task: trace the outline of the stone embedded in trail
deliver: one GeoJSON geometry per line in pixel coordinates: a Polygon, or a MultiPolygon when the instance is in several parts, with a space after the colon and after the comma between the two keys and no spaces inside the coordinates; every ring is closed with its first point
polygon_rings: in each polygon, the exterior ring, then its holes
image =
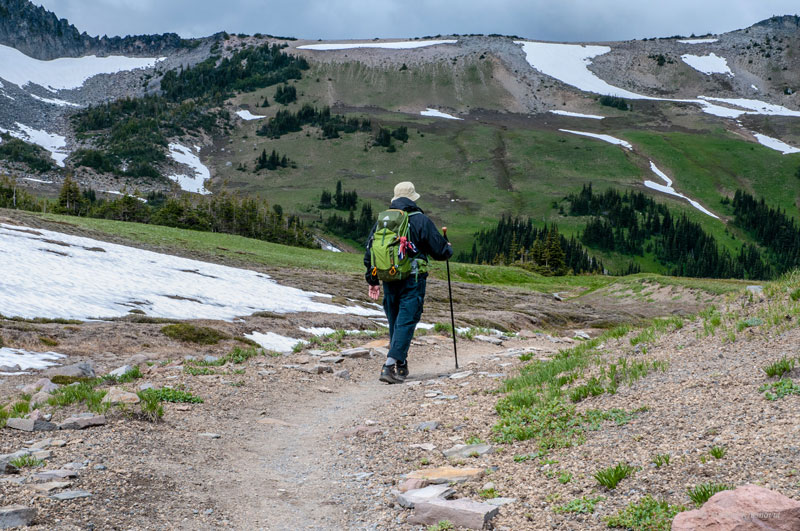
{"type": "Polygon", "coordinates": [[[7,421],[6,426],[13,429],[30,432],[37,431],[52,431],[57,429],[57,426],[53,423],[42,420],[15,418],[9,418],[7,421]]]}
{"type": "Polygon", "coordinates": [[[311,374],[333,373],[333,369],[328,365],[315,365],[312,367],[298,367],[297,370],[311,374]]]}
{"type": "Polygon", "coordinates": [[[57,481],[52,481],[40,484],[36,484],[30,485],[32,489],[42,492],[49,493],[53,491],[68,487],[71,485],[71,482],[65,481],[61,482],[57,481]]]}
{"type": "Polygon", "coordinates": [[[46,370],[43,374],[48,377],[57,376],[80,377],[93,378],[96,376],[93,366],[90,362],[80,362],[80,363],[64,366],[53,367],[46,370]]]}
{"type": "Polygon", "coordinates": [[[344,369],[341,370],[337,371],[336,370],[333,374],[334,377],[346,380],[350,380],[350,374],[348,370],[344,369]]]}
{"type": "Polygon", "coordinates": [[[455,494],[455,490],[446,485],[431,485],[423,488],[415,489],[404,492],[398,493],[397,498],[399,505],[412,510],[416,504],[423,502],[431,501],[435,499],[446,499],[451,497],[455,494]]]}
{"type": "Polygon", "coordinates": [[[9,506],[0,507],[0,529],[4,529],[29,526],[33,522],[36,517],[37,511],[35,508],[31,508],[20,505],[11,505],[9,506]]]}
{"type": "Polygon", "coordinates": [[[331,356],[327,357],[322,357],[318,359],[322,363],[330,363],[334,364],[343,362],[345,358],[341,356],[331,356]]]}
{"type": "Polygon", "coordinates": [[[101,403],[116,404],[122,403],[125,404],[137,404],[141,401],[137,394],[126,391],[124,389],[117,387],[111,387],[103,399],[101,403]]]}
{"type": "Polygon", "coordinates": [[[52,470],[39,472],[34,474],[34,479],[44,481],[48,481],[58,479],[73,478],[78,476],[78,474],[75,470],[63,469],[59,469],[57,470],[52,470]]]}
{"type": "Polygon", "coordinates": [[[405,476],[409,479],[426,479],[435,484],[454,482],[458,483],[466,481],[470,479],[476,479],[482,477],[484,473],[484,468],[458,468],[449,466],[437,467],[439,468],[424,469],[413,471],[405,476]]]}
{"type": "Polygon", "coordinates": [[[414,512],[407,521],[414,524],[432,525],[444,520],[450,521],[453,525],[467,528],[480,530],[488,527],[492,518],[498,514],[499,508],[488,504],[465,499],[451,500],[437,499],[416,504],[414,512]]]}
{"type": "Polygon", "coordinates": [[[492,451],[491,445],[484,443],[477,444],[472,444],[466,445],[458,444],[442,452],[445,457],[450,458],[464,458],[484,455],[492,451]]]}
{"type": "Polygon", "coordinates": [[[64,491],[50,496],[50,498],[60,500],[70,500],[78,498],[90,497],[93,495],[89,492],[84,490],[72,490],[70,491],[64,491]]]}
{"type": "Polygon", "coordinates": [[[452,379],[461,379],[466,378],[472,375],[474,371],[470,370],[466,370],[468,371],[464,371],[452,374],[449,378],[452,379]]]}
{"type": "Polygon", "coordinates": [[[749,483],[736,489],[719,492],[713,496],[699,509],[679,513],[674,519],[672,525],[672,531],[687,531],[701,529],[748,531],[772,530],[777,531],[791,531],[800,529],[800,502],[773,491],[749,483]]]}
{"type": "Polygon", "coordinates": [[[53,453],[49,450],[39,450],[32,453],[32,456],[37,459],[43,460],[50,459],[53,453]]]}
{"type": "Polygon", "coordinates": [[[516,502],[516,498],[496,497],[498,498],[487,499],[486,502],[487,504],[495,506],[501,506],[509,504],[516,502]]]}
{"type": "Polygon", "coordinates": [[[429,482],[424,479],[407,479],[400,483],[397,489],[401,492],[405,492],[418,489],[421,489],[428,486],[429,482]]]}
{"type": "Polygon", "coordinates": [[[421,449],[425,451],[432,451],[436,449],[436,445],[431,443],[420,443],[418,444],[412,444],[408,446],[411,448],[416,448],[421,449]]]}
{"type": "Polygon", "coordinates": [[[370,358],[370,349],[361,347],[357,347],[355,348],[347,349],[340,352],[339,355],[344,357],[353,359],[364,358],[370,358]]]}
{"type": "Polygon", "coordinates": [[[432,431],[438,428],[441,424],[437,421],[427,421],[418,424],[415,428],[416,431],[432,431]]]}
{"type": "Polygon", "coordinates": [[[71,417],[70,417],[58,425],[58,429],[65,430],[70,429],[81,430],[89,427],[105,425],[106,423],[106,418],[102,415],[94,415],[89,413],[71,417]]]}
{"type": "Polygon", "coordinates": [[[372,355],[381,358],[385,358],[388,356],[389,350],[388,348],[376,347],[378,348],[373,348],[371,351],[372,355]]]}
{"type": "Polygon", "coordinates": [[[214,439],[218,439],[221,438],[221,435],[214,433],[209,432],[206,432],[198,434],[198,436],[206,438],[214,439]]]}
{"type": "Polygon", "coordinates": [[[113,370],[108,373],[109,376],[117,377],[121,377],[128,372],[134,369],[133,368],[133,367],[129,365],[125,365],[113,370]]]}
{"type": "Polygon", "coordinates": [[[482,335],[476,335],[474,338],[477,340],[500,346],[504,343],[499,337],[482,335]]]}

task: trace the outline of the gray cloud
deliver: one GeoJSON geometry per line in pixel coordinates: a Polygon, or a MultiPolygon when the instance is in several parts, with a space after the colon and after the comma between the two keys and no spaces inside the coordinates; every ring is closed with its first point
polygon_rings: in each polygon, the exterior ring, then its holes
{"type": "Polygon", "coordinates": [[[674,0],[668,4],[643,0],[464,0],[295,0],[291,2],[270,2],[257,0],[97,0],[37,0],[61,18],[67,18],[81,30],[93,35],[118,35],[175,32],[185,37],[200,37],[223,31],[238,33],[262,33],[311,39],[364,39],[376,37],[408,37],[455,33],[512,34],[527,38],[560,41],[606,41],[661,36],[719,33],[745,27],[773,15],[794,14],[800,11],[797,0],[674,0]]]}

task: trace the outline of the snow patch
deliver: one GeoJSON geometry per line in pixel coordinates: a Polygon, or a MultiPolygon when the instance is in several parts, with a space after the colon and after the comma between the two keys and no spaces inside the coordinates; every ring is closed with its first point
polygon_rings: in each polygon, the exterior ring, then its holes
{"type": "Polygon", "coordinates": [[[394,49],[411,49],[446,44],[455,44],[458,40],[423,40],[419,41],[378,42],[358,43],[334,43],[303,45],[296,48],[303,49],[320,51],[339,50],[343,50],[357,48],[371,48],[394,49]]]}
{"type": "Polygon", "coordinates": [[[118,191],[108,190],[104,191],[101,191],[101,193],[113,194],[114,195],[125,196],[127,195],[133,197],[142,202],[147,203],[146,199],[142,198],[118,191]]]}
{"type": "Polygon", "coordinates": [[[628,142],[624,140],[619,139],[609,135],[586,132],[562,129],[559,129],[559,131],[565,132],[577,135],[585,136],[598,139],[616,145],[620,145],[629,150],[633,150],[633,146],[628,142]]]}
{"type": "Polygon", "coordinates": [[[719,217],[706,209],[696,201],[691,199],[684,195],[678,192],[672,187],[673,181],[651,161],[650,162],[651,170],[663,180],[667,183],[663,185],[648,180],[643,183],[648,188],[681,198],[686,200],[696,209],[716,219],[719,219],[719,217]]]}
{"type": "Polygon", "coordinates": [[[51,156],[59,167],[65,167],[64,161],[69,154],[64,148],[66,147],[66,137],[56,134],[34,129],[18,122],[14,123],[19,130],[7,130],[0,127],[0,132],[9,134],[14,137],[24,141],[38,145],[51,153],[51,156]]]}
{"type": "Polygon", "coordinates": [[[558,115],[573,117],[593,119],[597,119],[599,120],[605,118],[604,116],[587,114],[561,110],[551,110],[547,112],[549,112],[558,115]]]}
{"type": "Polygon", "coordinates": [[[54,182],[55,181],[48,180],[44,180],[33,178],[27,177],[23,177],[20,179],[44,184],[53,184],[54,182]]]}
{"type": "Polygon", "coordinates": [[[448,119],[457,120],[461,120],[463,119],[437,110],[432,108],[428,108],[424,111],[419,112],[422,116],[443,118],[448,119]]]}
{"type": "Polygon", "coordinates": [[[756,114],[781,116],[800,117],[800,111],[794,111],[782,106],[765,102],[759,100],[742,98],[726,98],[699,96],[699,99],[706,102],[716,102],[739,107],[747,110],[739,112],[742,114],[756,114]]]}
{"type": "Polygon", "coordinates": [[[168,255],[41,229],[37,229],[41,236],[19,231],[22,227],[0,224],[0,313],[11,316],[77,319],[124,316],[132,309],[140,309],[150,316],[177,319],[214,319],[227,320],[261,311],[280,313],[315,312],[379,317],[383,312],[358,306],[341,306],[324,301],[331,296],[281,285],[262,273],[168,255]],[[61,242],[69,246],[52,244],[45,240],[61,242]]]}
{"type": "Polygon", "coordinates": [[[800,149],[790,145],[780,140],[758,133],[753,133],[760,144],[785,154],[800,153],[800,149]]]}
{"type": "Polygon", "coordinates": [[[60,90],[80,88],[89,78],[99,74],[111,74],[119,72],[152,67],[158,62],[166,58],[133,58],[122,56],[114,56],[104,57],[88,56],[77,58],[61,58],[45,61],[32,58],[11,47],[0,45],[0,77],[22,88],[28,84],[36,84],[52,92],[60,90]]]}
{"type": "Polygon", "coordinates": [[[40,370],[56,365],[55,361],[66,357],[65,355],[53,352],[33,352],[20,349],[16,349],[5,347],[0,349],[0,367],[10,368],[13,371],[5,372],[0,372],[0,375],[9,375],[28,374],[25,371],[33,369],[40,370]]]}
{"type": "Polygon", "coordinates": [[[322,336],[334,334],[337,330],[327,327],[298,327],[302,331],[311,334],[315,336],[322,336]]]}
{"type": "Polygon", "coordinates": [[[267,350],[282,353],[288,353],[292,352],[297,344],[307,344],[305,340],[287,337],[271,332],[262,333],[254,331],[250,334],[245,334],[245,337],[250,339],[256,342],[263,348],[267,350]]]}
{"type": "Polygon", "coordinates": [[[200,160],[198,156],[189,148],[177,143],[169,143],[170,156],[177,162],[189,166],[194,170],[194,176],[190,176],[183,174],[174,174],[169,176],[170,179],[178,182],[182,190],[198,193],[204,195],[211,194],[205,187],[205,181],[210,178],[210,171],[200,160]]]}
{"type": "Polygon", "coordinates": [[[686,64],[698,71],[707,75],[716,74],[725,74],[733,77],[734,73],[730,69],[725,58],[717,56],[713,52],[708,55],[702,56],[687,54],[682,55],[681,58],[686,64]]]}
{"type": "Polygon", "coordinates": [[[33,94],[29,94],[32,98],[42,102],[63,107],[77,107],[75,108],[81,107],[81,105],[63,100],[59,99],[51,98],[46,98],[33,94]]]}
{"type": "Polygon", "coordinates": [[[235,113],[236,114],[241,118],[244,120],[253,120],[262,119],[266,117],[264,116],[256,115],[252,114],[249,110],[240,110],[235,113]]]}
{"type": "Polygon", "coordinates": [[[713,43],[718,42],[719,39],[715,38],[704,38],[700,39],[690,39],[678,40],[677,42],[685,44],[698,44],[713,43]]]}

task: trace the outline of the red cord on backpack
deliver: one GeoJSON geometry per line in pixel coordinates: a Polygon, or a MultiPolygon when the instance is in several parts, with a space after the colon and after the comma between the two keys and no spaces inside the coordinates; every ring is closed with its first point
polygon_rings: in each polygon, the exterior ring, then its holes
{"type": "Polygon", "coordinates": [[[398,248],[398,256],[399,260],[403,260],[408,250],[412,252],[416,254],[417,250],[414,244],[405,237],[399,237],[400,242],[398,248]]]}

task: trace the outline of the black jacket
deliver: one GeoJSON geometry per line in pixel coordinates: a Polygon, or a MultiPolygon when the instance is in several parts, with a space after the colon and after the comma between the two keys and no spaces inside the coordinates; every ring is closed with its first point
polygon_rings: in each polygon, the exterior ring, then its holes
{"type": "MultiPolygon", "coordinates": [[[[409,216],[409,236],[411,241],[416,247],[418,252],[414,257],[427,261],[428,257],[438,260],[446,260],[451,257],[453,253],[452,248],[447,241],[439,232],[435,225],[413,201],[407,198],[398,198],[392,202],[390,208],[403,210],[407,212],[420,212],[420,215],[409,216]]],[[[377,223],[371,231],[366,243],[366,251],[364,257],[364,264],[367,270],[365,277],[369,285],[380,285],[379,280],[371,275],[371,247],[373,236],[377,226],[377,223]]]]}

